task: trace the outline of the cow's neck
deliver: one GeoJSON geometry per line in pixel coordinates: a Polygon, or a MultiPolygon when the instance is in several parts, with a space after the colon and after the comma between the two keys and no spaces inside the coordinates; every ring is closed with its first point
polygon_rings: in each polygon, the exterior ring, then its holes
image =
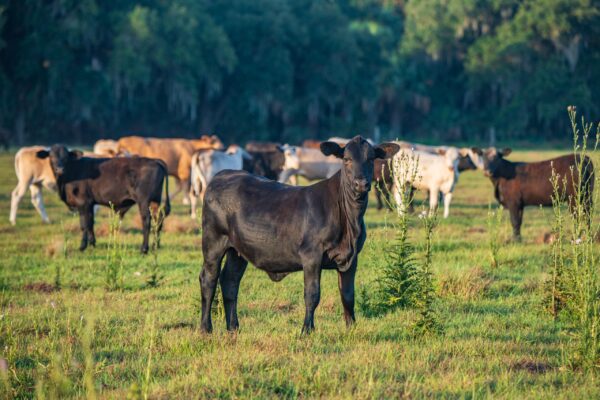
{"type": "Polygon", "coordinates": [[[368,200],[368,193],[364,193],[361,197],[357,198],[351,187],[351,183],[340,171],[330,179],[332,194],[337,200],[337,221],[342,230],[336,247],[331,254],[332,258],[337,264],[339,269],[344,271],[350,268],[360,249],[358,248],[361,244],[359,241],[364,233],[364,229],[363,218],[367,208],[368,200]]]}
{"type": "Polygon", "coordinates": [[[496,180],[502,178],[508,180],[516,178],[516,170],[517,164],[507,160],[503,159],[500,162],[500,167],[496,171],[491,180],[496,180]]]}

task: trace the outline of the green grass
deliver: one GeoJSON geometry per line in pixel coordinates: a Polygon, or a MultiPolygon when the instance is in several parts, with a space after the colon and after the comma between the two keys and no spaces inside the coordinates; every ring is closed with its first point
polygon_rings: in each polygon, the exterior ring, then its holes
{"type": "MultiPolygon", "coordinates": [[[[500,267],[490,269],[486,216],[489,202],[494,202],[492,186],[480,171],[465,172],[457,185],[449,219],[441,220],[434,236],[433,273],[441,300],[438,307],[445,335],[418,339],[410,334],[416,315],[414,311],[397,311],[380,318],[366,318],[359,313],[355,327],[347,331],[343,320],[335,271],[323,272],[322,299],[315,318],[316,332],[308,337],[299,336],[304,312],[302,273],[292,274],[279,283],[272,283],[266,274],[250,266],[241,284],[239,306],[241,330],[236,334],[227,334],[222,314],[215,311],[214,332],[210,337],[199,333],[199,289],[197,277],[202,263],[199,229],[177,197],[172,215],[166,219],[158,260],[164,278],[155,289],[145,284],[151,272],[152,257],[138,255],[141,238],[136,208],[131,210],[124,220],[125,255],[122,290],[108,291],[103,287],[108,248],[109,214],[105,208],[96,218],[97,247],[80,254],[78,221],[53,193],[43,192],[52,225],[43,225],[27,196],[21,204],[16,227],[8,225],[10,194],[16,182],[11,154],[0,155],[0,271],[0,358],[7,359],[9,370],[1,373],[10,382],[10,393],[0,386],[0,397],[28,398],[49,387],[61,387],[65,396],[84,397],[94,392],[98,398],[124,398],[129,393],[156,398],[320,397],[337,398],[443,397],[448,398],[599,398],[599,379],[570,367],[567,352],[574,345],[566,326],[554,321],[543,307],[543,283],[550,271],[550,245],[538,242],[551,228],[552,211],[533,208],[526,209],[521,244],[506,243],[511,231],[506,211],[501,230],[500,267]],[[60,268],[61,291],[52,290],[58,264],[60,268]],[[85,327],[93,319],[93,330],[85,327]]],[[[368,239],[359,261],[357,287],[370,289],[380,273],[387,243],[393,238],[393,214],[375,210],[373,200],[366,216],[368,239]]],[[[515,153],[510,160],[542,160],[560,153],[555,151],[515,153]]],[[[411,222],[411,241],[422,247],[424,233],[418,221],[411,222]]]]}

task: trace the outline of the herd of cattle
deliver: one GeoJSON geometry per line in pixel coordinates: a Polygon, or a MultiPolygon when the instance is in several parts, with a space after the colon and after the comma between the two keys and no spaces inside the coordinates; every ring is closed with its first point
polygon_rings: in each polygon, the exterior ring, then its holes
{"type": "Polygon", "coordinates": [[[171,196],[183,191],[184,202],[191,205],[191,216],[195,219],[198,200],[203,202],[202,231],[203,267],[200,277],[202,293],[202,330],[211,332],[210,309],[217,281],[220,275],[228,330],[237,328],[237,294],[240,282],[248,262],[265,271],[277,282],[293,271],[304,270],[306,314],[303,331],[311,331],[314,327],[313,317],[320,295],[320,275],[322,269],[336,269],[339,274],[339,287],[347,325],[354,321],[354,278],[358,255],[367,236],[363,220],[372,183],[387,189],[376,191],[379,210],[385,205],[382,196],[392,193],[402,213],[404,196],[392,175],[403,177],[408,188],[428,191],[430,209],[436,209],[441,195],[444,205],[444,217],[448,217],[452,195],[460,173],[467,170],[480,169],[491,179],[496,199],[510,212],[514,238],[519,239],[524,206],[551,206],[553,190],[551,179],[554,170],[564,182],[559,188],[564,201],[574,201],[579,195],[588,209],[591,205],[595,170],[589,158],[570,155],[535,163],[512,162],[505,159],[511,149],[436,147],[398,141],[378,144],[358,136],[352,139],[332,138],[324,142],[307,140],[300,146],[281,145],[276,143],[250,142],[243,148],[233,144],[226,148],[217,136],[204,136],[196,140],[150,138],[132,136],[114,140],[99,140],[91,153],[70,150],[61,145],[28,147],[20,149],[15,156],[15,169],[18,181],[11,198],[10,222],[15,225],[18,205],[29,187],[32,202],[44,222],[49,222],[43,203],[42,188],[58,191],[61,199],[71,210],[79,212],[82,235],[80,250],[95,244],[94,227],[95,206],[110,206],[121,216],[134,205],[138,205],[143,225],[142,252],[147,252],[151,222],[163,203],[165,217],[171,211],[167,176],[173,176],[178,188],[171,196]],[[296,186],[298,176],[319,182],[309,186],[296,186]],[[574,168],[582,171],[581,179],[571,172],[574,168]],[[221,272],[221,263],[226,254],[227,260],[221,272]]]}

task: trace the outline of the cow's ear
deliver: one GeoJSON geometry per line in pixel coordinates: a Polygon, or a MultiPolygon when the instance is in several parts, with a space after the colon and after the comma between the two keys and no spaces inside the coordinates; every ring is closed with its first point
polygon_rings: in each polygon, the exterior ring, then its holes
{"type": "Polygon", "coordinates": [[[69,151],[69,155],[71,159],[78,159],[82,157],[83,157],[83,152],[79,150],[71,150],[73,151],[69,151]]]}
{"type": "Polygon", "coordinates": [[[479,155],[483,155],[483,150],[480,148],[476,147],[472,147],[471,149],[474,153],[479,155]]]}
{"type": "Polygon", "coordinates": [[[505,148],[501,150],[500,153],[503,157],[510,155],[512,153],[512,149],[510,148],[505,148]]]}
{"type": "Polygon", "coordinates": [[[375,157],[378,158],[383,159],[387,159],[391,158],[400,150],[400,146],[394,143],[381,143],[381,144],[377,146],[374,148],[375,152],[375,157]]]}
{"type": "Polygon", "coordinates": [[[439,149],[436,149],[437,154],[444,156],[446,154],[447,150],[442,148],[437,148],[439,149]]]}
{"type": "Polygon", "coordinates": [[[328,141],[320,144],[320,148],[322,153],[327,156],[332,155],[338,158],[342,158],[344,153],[344,148],[340,146],[337,143],[328,141]]]}
{"type": "Polygon", "coordinates": [[[36,153],[36,156],[41,159],[45,159],[45,158],[49,157],[49,151],[45,150],[41,150],[36,153]]]}

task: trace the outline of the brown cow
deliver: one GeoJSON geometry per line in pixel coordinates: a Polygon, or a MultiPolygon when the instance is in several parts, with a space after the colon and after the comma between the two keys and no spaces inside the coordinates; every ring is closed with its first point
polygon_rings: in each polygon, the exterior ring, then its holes
{"type": "Polygon", "coordinates": [[[120,153],[125,152],[144,157],[160,159],[164,161],[168,169],[168,174],[176,179],[177,183],[177,190],[171,195],[174,196],[183,190],[184,194],[184,203],[188,205],[189,201],[188,195],[190,187],[190,177],[193,154],[197,151],[209,149],[215,149],[220,150],[224,148],[223,144],[217,136],[204,136],[196,140],[191,140],[176,138],[157,138],[133,136],[124,137],[118,140],[118,150],[120,153]]]}
{"type": "Polygon", "coordinates": [[[484,150],[476,148],[472,150],[482,156],[485,175],[489,177],[494,187],[496,198],[501,205],[509,210],[513,232],[513,237],[519,241],[521,237],[520,232],[524,206],[552,206],[552,198],[554,190],[551,180],[554,170],[559,178],[559,188],[561,199],[570,203],[571,209],[578,193],[582,196],[581,200],[587,211],[591,210],[594,185],[594,170],[592,162],[587,156],[582,160],[580,156],[571,154],[544,161],[530,163],[509,161],[503,158],[512,152],[509,148],[501,150],[492,147],[484,150]],[[577,174],[578,166],[581,166],[582,174],[582,182],[578,182],[579,178],[577,174]],[[574,175],[570,174],[573,167],[574,175]]]}

